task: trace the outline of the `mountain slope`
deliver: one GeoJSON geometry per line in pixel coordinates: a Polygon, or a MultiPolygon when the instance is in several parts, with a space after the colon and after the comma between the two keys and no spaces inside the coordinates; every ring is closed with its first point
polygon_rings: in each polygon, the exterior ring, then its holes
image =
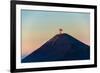
{"type": "Polygon", "coordinates": [[[81,60],[90,59],[90,47],[87,45],[83,43],[71,36],[65,33],[61,34],[58,34],[56,35],[48,41],[38,49],[37,50],[33,52],[29,55],[23,59],[22,58],[22,63],[31,62],[37,62],[52,61],[57,61],[72,60],[81,60]]]}

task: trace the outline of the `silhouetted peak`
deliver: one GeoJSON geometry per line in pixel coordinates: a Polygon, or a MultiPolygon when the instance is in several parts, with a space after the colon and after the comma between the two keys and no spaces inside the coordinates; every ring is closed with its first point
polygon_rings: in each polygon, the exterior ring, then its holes
{"type": "Polygon", "coordinates": [[[57,39],[62,39],[66,38],[66,39],[71,37],[72,39],[73,37],[66,33],[61,33],[63,34],[57,34],[52,38],[48,41],[53,41],[57,39]]]}
{"type": "Polygon", "coordinates": [[[65,36],[70,36],[70,35],[66,33],[61,33],[63,34],[57,34],[56,36],[60,37],[65,36]]]}
{"type": "Polygon", "coordinates": [[[86,45],[70,35],[69,35],[65,33],[59,33],[61,34],[57,34],[52,38],[45,43],[39,48],[35,51],[33,52],[29,55],[23,59],[22,60],[23,63],[28,62],[41,62],[45,61],[43,62],[48,61],[56,61],[71,60],[80,60],[84,59],[82,60],[89,59],[90,57],[90,49],[88,48],[91,48],[87,45],[86,45]]]}

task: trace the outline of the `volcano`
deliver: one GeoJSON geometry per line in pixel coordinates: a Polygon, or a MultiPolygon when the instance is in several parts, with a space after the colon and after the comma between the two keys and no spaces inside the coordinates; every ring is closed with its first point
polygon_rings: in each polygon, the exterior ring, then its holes
{"type": "Polygon", "coordinates": [[[33,62],[40,62],[55,61],[62,61],[77,60],[85,60],[90,59],[90,46],[87,45],[78,40],[70,35],[69,35],[65,33],[61,33],[63,34],[58,34],[54,36],[54,37],[49,40],[39,48],[35,51],[31,53],[31,54],[27,56],[23,59],[21,61],[22,63],[33,62]]]}

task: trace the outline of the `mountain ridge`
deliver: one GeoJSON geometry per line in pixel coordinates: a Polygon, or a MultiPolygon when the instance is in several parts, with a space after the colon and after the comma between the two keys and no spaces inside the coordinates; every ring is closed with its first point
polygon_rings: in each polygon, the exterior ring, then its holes
{"type": "Polygon", "coordinates": [[[20,61],[23,63],[30,62],[40,62],[51,61],[55,61],[70,60],[80,60],[89,59],[90,57],[90,47],[87,45],[83,43],[71,36],[65,33],[61,33],[63,34],[58,34],[56,35],[41,46],[40,48],[33,52],[29,55],[20,61]]]}

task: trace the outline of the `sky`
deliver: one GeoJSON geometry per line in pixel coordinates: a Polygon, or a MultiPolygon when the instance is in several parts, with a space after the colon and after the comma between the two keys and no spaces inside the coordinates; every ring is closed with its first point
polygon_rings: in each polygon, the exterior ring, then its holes
{"type": "Polygon", "coordinates": [[[34,10],[21,10],[21,20],[22,36],[21,34],[22,42],[22,57],[24,57],[28,55],[37,49],[41,46],[47,41],[57,34],[59,33],[59,28],[62,28],[64,33],[66,33],[74,37],[84,43],[88,45],[90,45],[90,15],[89,13],[71,12],[51,11],[42,11],[36,10],[38,11],[34,10]]]}

